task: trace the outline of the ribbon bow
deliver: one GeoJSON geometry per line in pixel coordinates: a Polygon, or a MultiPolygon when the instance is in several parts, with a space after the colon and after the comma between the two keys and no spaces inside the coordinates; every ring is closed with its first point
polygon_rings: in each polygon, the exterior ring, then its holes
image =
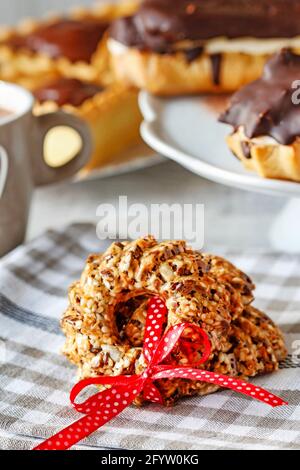
{"type": "Polygon", "coordinates": [[[85,438],[110,421],[119,414],[134,401],[136,397],[142,393],[146,400],[156,403],[163,404],[163,399],[158,389],[153,382],[160,379],[182,378],[210,383],[242,393],[274,407],[286,404],[282,399],[261,388],[239,379],[196,368],[208,361],[211,351],[210,341],[205,331],[196,325],[189,323],[183,323],[173,326],[162,336],[167,316],[167,309],[164,301],[157,297],[150,300],[146,322],[143,353],[147,366],[141,375],[123,376],[107,376],[85,379],[76,384],[72,390],[70,396],[71,402],[76,410],[85,416],[36,447],[35,450],[66,450],[85,438]],[[91,385],[110,386],[105,390],[97,393],[89,398],[83,404],[76,404],[75,400],[82,390],[91,385]],[[177,344],[180,344],[180,349],[186,353],[191,362],[188,366],[175,365],[169,357],[177,344]],[[192,335],[193,341],[188,341],[183,338],[186,330],[192,335]],[[192,362],[192,356],[198,355],[201,348],[201,359],[192,362]]]}

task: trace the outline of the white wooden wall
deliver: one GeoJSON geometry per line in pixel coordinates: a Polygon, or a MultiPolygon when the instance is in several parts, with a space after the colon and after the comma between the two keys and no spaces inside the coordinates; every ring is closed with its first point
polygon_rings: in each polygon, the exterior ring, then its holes
{"type": "MultiPolygon", "coordinates": [[[[13,24],[20,19],[29,16],[41,16],[47,12],[54,11],[62,11],[66,10],[72,6],[81,5],[90,5],[96,2],[93,0],[0,0],[0,24],[13,24]]],[[[97,0],[100,1],[104,0],[97,0]]]]}

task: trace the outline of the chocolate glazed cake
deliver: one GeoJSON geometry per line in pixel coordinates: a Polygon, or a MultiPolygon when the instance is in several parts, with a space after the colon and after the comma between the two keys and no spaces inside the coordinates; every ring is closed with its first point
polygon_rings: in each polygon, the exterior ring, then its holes
{"type": "Polygon", "coordinates": [[[256,170],[263,177],[287,179],[300,181],[300,116],[299,93],[300,64],[300,56],[295,54],[288,50],[284,50],[273,56],[266,65],[261,78],[244,87],[233,96],[228,109],[220,117],[220,121],[234,126],[234,133],[227,138],[228,144],[233,153],[241,160],[248,169],[256,170]]]}
{"type": "Polygon", "coordinates": [[[287,46],[300,51],[300,0],[292,0],[288,2],[288,16],[286,13],[287,5],[285,0],[197,0],[193,1],[183,0],[144,0],[134,16],[117,19],[110,28],[110,49],[114,59],[116,71],[120,77],[138,86],[159,94],[175,94],[208,91],[234,91],[243,85],[259,77],[266,59],[272,54],[287,46]]]}

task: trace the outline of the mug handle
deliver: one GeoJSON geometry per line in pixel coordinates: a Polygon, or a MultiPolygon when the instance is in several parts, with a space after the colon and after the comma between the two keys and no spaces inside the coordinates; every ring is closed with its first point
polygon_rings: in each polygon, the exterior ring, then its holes
{"type": "Polygon", "coordinates": [[[83,120],[76,116],[62,111],[59,111],[34,117],[36,118],[38,126],[38,140],[39,144],[33,164],[33,174],[35,185],[38,186],[46,185],[59,182],[72,177],[87,164],[92,153],[92,138],[90,130],[88,126],[83,120]],[[59,167],[52,167],[47,164],[44,158],[44,145],[45,137],[52,128],[58,127],[59,126],[64,126],[69,127],[77,131],[82,141],[82,147],[78,154],[74,156],[72,160],[59,167]]]}
{"type": "Polygon", "coordinates": [[[3,146],[0,146],[0,195],[0,201],[2,197],[5,189],[8,173],[8,157],[7,152],[3,146]]]}

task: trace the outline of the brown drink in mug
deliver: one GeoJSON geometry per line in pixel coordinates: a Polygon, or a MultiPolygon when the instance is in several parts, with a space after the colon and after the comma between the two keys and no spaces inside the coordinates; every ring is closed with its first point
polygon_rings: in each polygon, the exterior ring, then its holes
{"type": "Polygon", "coordinates": [[[24,241],[33,189],[37,186],[58,182],[73,176],[86,164],[91,153],[91,139],[89,130],[86,124],[77,117],[61,112],[46,114],[38,117],[33,115],[34,99],[31,94],[22,88],[15,85],[0,82],[0,257],[24,241]],[[47,165],[44,157],[45,139],[50,130],[61,126],[74,129],[81,140],[81,145],[73,159],[60,167],[51,167],[47,165]]]}

